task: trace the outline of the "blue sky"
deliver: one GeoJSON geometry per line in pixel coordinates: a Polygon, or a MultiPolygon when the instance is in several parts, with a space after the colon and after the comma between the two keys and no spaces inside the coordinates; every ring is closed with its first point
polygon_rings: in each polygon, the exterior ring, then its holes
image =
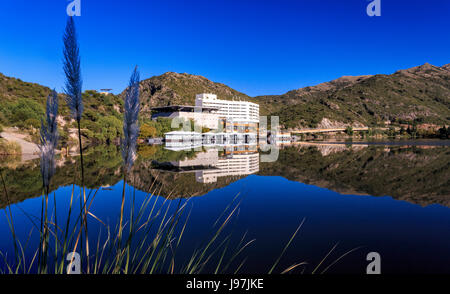
{"type": "MultiPolygon", "coordinates": [[[[134,65],[139,65],[143,79],[169,71],[185,72],[204,76],[211,80],[224,83],[248,95],[281,94],[290,90],[334,79],[344,75],[355,75],[389,73],[428,62],[439,66],[450,63],[450,1],[442,0],[381,0],[381,17],[368,17],[365,10],[370,0],[327,1],[323,0],[271,1],[253,0],[161,1],[127,0],[81,0],[81,16],[75,18],[80,42],[84,89],[113,88],[115,93],[124,90],[134,65]]],[[[66,8],[70,0],[2,0],[0,4],[0,73],[62,90],[63,81],[62,64],[62,35],[67,17],[66,8]]]]}

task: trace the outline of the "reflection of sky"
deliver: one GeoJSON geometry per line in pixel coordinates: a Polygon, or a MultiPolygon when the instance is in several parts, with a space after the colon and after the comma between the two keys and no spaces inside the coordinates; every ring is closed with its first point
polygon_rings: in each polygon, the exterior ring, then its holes
{"type": "MultiPolygon", "coordinates": [[[[448,208],[438,205],[425,207],[385,197],[342,195],[326,189],[287,180],[281,177],[268,177],[251,175],[222,188],[211,191],[206,196],[193,198],[188,201],[188,208],[192,210],[184,241],[184,246],[178,254],[185,253],[200,243],[211,230],[211,226],[219,215],[237,194],[242,201],[238,214],[228,228],[238,240],[248,230],[247,240],[256,238],[256,241],[244,255],[249,257],[244,270],[265,272],[279,255],[282,249],[304,217],[306,220],[298,235],[282,260],[279,271],[296,262],[305,261],[311,263],[306,270],[310,272],[335,243],[340,242],[336,250],[330,257],[327,264],[349,250],[359,246],[365,246],[346,257],[329,270],[364,273],[366,264],[365,257],[368,252],[375,251],[381,254],[383,272],[407,271],[416,272],[450,271],[450,237],[450,214],[448,208]]],[[[113,224],[120,208],[122,182],[118,182],[111,190],[100,190],[94,201],[91,212],[108,224],[113,224]]],[[[16,229],[23,241],[30,232],[30,223],[27,217],[23,215],[22,210],[39,217],[40,212],[41,198],[34,198],[12,206],[16,229]]],[[[57,212],[62,220],[66,210],[72,187],[63,187],[56,192],[57,212]]],[[[4,212],[0,216],[0,247],[4,250],[12,245],[4,212]]],[[[136,202],[140,204],[146,193],[136,191],[136,202]]],[[[176,205],[179,200],[173,200],[172,205],[176,205]]],[[[96,229],[92,229],[90,234],[95,234],[96,229]]],[[[99,224],[92,219],[92,224],[99,224]]]]}

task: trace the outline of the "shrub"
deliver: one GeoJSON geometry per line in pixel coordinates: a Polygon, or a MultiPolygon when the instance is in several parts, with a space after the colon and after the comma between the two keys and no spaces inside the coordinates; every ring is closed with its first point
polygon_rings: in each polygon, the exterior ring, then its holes
{"type": "Polygon", "coordinates": [[[155,127],[150,125],[146,123],[143,123],[140,128],[140,132],[139,137],[140,139],[144,139],[149,138],[156,137],[157,133],[157,131],[155,127]]]}
{"type": "Polygon", "coordinates": [[[16,142],[10,142],[4,139],[0,139],[0,154],[3,155],[17,155],[21,154],[21,146],[16,142]]]}
{"type": "Polygon", "coordinates": [[[110,141],[114,139],[122,136],[123,130],[122,122],[117,118],[113,116],[109,116],[105,117],[101,117],[98,121],[98,123],[101,129],[101,133],[103,137],[103,141],[104,140],[110,141]]]}
{"type": "Polygon", "coordinates": [[[10,116],[9,119],[12,125],[23,125],[24,127],[24,123],[29,119],[34,119],[38,121],[44,114],[44,110],[43,106],[36,102],[30,99],[20,98],[16,103],[12,103],[8,104],[9,112],[10,116]]]}
{"type": "Polygon", "coordinates": [[[353,134],[353,128],[350,126],[348,126],[345,131],[345,132],[347,135],[352,136],[353,134]]]}
{"type": "Polygon", "coordinates": [[[36,119],[32,118],[28,119],[24,122],[24,127],[27,128],[34,127],[32,128],[39,129],[40,127],[40,121],[36,119]]]}

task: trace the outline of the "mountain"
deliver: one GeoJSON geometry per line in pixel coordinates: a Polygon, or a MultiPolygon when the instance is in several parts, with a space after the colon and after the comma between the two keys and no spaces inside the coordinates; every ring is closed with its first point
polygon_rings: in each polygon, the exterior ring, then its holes
{"type": "Polygon", "coordinates": [[[150,107],[173,105],[195,105],[195,95],[201,93],[214,93],[221,99],[229,100],[236,99],[240,99],[250,101],[255,101],[255,99],[243,93],[237,91],[221,83],[213,82],[204,77],[185,73],[180,73],[168,72],[159,76],[155,76],[151,78],[141,81],[140,85],[141,95],[141,110],[145,113],[150,113],[150,107]]]}
{"type": "MultiPolygon", "coordinates": [[[[170,72],[141,81],[141,112],[144,118],[150,116],[150,107],[183,104],[195,104],[195,94],[205,92],[216,93],[220,99],[240,99],[259,103],[261,115],[276,115],[280,117],[280,123],[285,127],[291,129],[310,127],[325,127],[349,125],[360,126],[374,126],[381,125],[388,121],[396,123],[426,123],[438,125],[450,124],[450,64],[439,67],[429,64],[398,71],[390,75],[344,76],[338,79],[312,86],[290,91],[281,95],[271,95],[252,97],[231,88],[221,83],[213,82],[202,76],[170,72]]],[[[29,83],[0,74],[0,125],[22,127],[30,124],[38,128],[44,110],[45,100],[51,89],[40,85],[29,83]]],[[[83,120],[84,136],[89,137],[95,136],[98,141],[110,140],[120,135],[124,91],[119,95],[103,95],[94,91],[86,91],[83,95],[85,110],[83,120]],[[107,136],[97,135],[108,128],[107,136]]],[[[61,95],[61,114],[68,127],[74,126],[61,95]]]]}
{"type": "Polygon", "coordinates": [[[178,73],[170,72],[141,81],[142,112],[149,114],[150,107],[181,104],[195,104],[195,94],[205,92],[216,93],[220,99],[239,99],[251,101],[259,104],[261,115],[276,115],[280,117],[280,122],[287,128],[293,129],[303,127],[326,127],[347,125],[364,126],[382,125],[386,121],[401,123],[410,123],[414,121],[418,123],[449,124],[450,120],[450,64],[439,67],[427,64],[412,68],[398,71],[390,75],[344,76],[335,80],[308,87],[290,91],[281,95],[270,95],[251,97],[235,90],[221,83],[213,82],[201,76],[184,73],[178,73]]]}
{"type": "MultiPolygon", "coordinates": [[[[18,127],[23,131],[30,134],[33,141],[37,142],[39,141],[37,129],[40,128],[41,120],[44,116],[46,100],[51,90],[50,88],[34,83],[25,82],[19,79],[6,76],[0,73],[0,126],[11,127],[18,127]]],[[[84,110],[82,122],[81,122],[83,138],[92,141],[101,141],[112,140],[116,138],[121,134],[122,128],[122,109],[123,102],[120,96],[114,95],[103,95],[95,91],[88,90],[83,93],[84,110]]],[[[69,110],[65,103],[63,94],[59,94],[59,115],[58,122],[60,138],[60,142],[63,144],[70,141],[76,131],[76,122],[71,118],[69,110]]]]}
{"type": "Polygon", "coordinates": [[[440,67],[427,64],[404,70],[400,70],[390,75],[381,74],[370,76],[342,77],[336,80],[313,86],[290,91],[282,95],[259,96],[255,97],[265,109],[269,109],[270,115],[279,115],[281,124],[288,128],[311,127],[326,127],[331,122],[342,125],[347,124],[372,126],[381,124],[386,121],[403,123],[415,121],[419,123],[448,124],[450,120],[450,64],[440,67]]]}
{"type": "Polygon", "coordinates": [[[35,119],[38,123],[44,112],[45,99],[50,93],[50,88],[42,86],[38,84],[24,82],[19,79],[8,77],[0,73],[0,124],[4,126],[14,125],[20,122],[24,123],[27,119],[35,119]]]}

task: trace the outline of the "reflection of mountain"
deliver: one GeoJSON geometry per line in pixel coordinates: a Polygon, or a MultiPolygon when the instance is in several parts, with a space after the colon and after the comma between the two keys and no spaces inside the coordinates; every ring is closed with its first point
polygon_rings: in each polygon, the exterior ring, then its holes
{"type": "Polygon", "coordinates": [[[330,144],[318,142],[296,142],[288,145],[298,145],[304,147],[312,147],[310,146],[316,147],[319,152],[320,152],[322,156],[327,156],[331,154],[336,153],[342,152],[348,150],[352,150],[354,151],[363,149],[369,146],[364,144],[352,145],[346,145],[345,143],[337,144],[330,143],[330,144]]]}
{"type": "MultiPolygon", "coordinates": [[[[291,180],[312,184],[348,194],[390,195],[394,198],[424,205],[435,203],[450,206],[450,147],[406,147],[392,146],[388,148],[380,146],[329,146],[324,149],[317,146],[297,146],[285,147],[280,151],[278,161],[270,163],[259,162],[259,154],[252,152],[243,152],[233,149],[233,156],[226,150],[217,152],[217,149],[210,149],[200,153],[188,152],[170,152],[161,148],[157,150],[145,150],[144,154],[149,157],[142,156],[137,160],[130,175],[130,184],[140,190],[148,192],[153,191],[157,194],[170,199],[203,195],[212,190],[223,187],[247,175],[255,173],[267,176],[281,176],[291,180]],[[155,161],[166,164],[163,170],[154,169],[155,161]]],[[[114,185],[122,179],[120,153],[115,146],[101,146],[86,151],[85,166],[87,187],[91,189],[114,185]]],[[[42,185],[40,173],[39,159],[22,164],[3,164],[2,173],[5,179],[9,199],[11,203],[17,203],[26,199],[39,196],[42,192],[42,185]]],[[[79,184],[79,161],[77,157],[58,159],[56,171],[51,183],[52,192],[60,186],[79,184]]],[[[5,207],[7,203],[4,191],[0,188],[0,207],[5,207]]]]}
{"type": "MultiPolygon", "coordinates": [[[[121,171],[121,159],[117,147],[113,146],[101,146],[85,151],[84,164],[85,162],[85,183],[88,188],[96,188],[117,183],[122,178],[121,171]]],[[[40,161],[37,159],[27,162],[18,164],[14,166],[3,167],[1,171],[5,180],[8,196],[11,203],[17,203],[27,199],[42,195],[42,180],[40,172],[40,161]]],[[[71,157],[63,158],[59,157],[57,160],[55,174],[50,183],[50,191],[54,191],[59,187],[75,184],[80,185],[79,164],[79,157],[71,157]]],[[[7,199],[3,187],[0,190],[0,207],[5,207],[7,204],[7,199]]]]}
{"type": "Polygon", "coordinates": [[[443,205],[450,206],[450,148],[446,147],[425,148],[413,147],[390,147],[390,148],[370,146],[360,150],[345,150],[322,156],[321,152],[315,147],[293,146],[281,150],[278,161],[271,163],[261,163],[259,175],[279,175],[291,180],[316,185],[347,194],[366,194],[378,196],[387,195],[399,200],[404,200],[423,205],[438,203],[443,205]]]}

